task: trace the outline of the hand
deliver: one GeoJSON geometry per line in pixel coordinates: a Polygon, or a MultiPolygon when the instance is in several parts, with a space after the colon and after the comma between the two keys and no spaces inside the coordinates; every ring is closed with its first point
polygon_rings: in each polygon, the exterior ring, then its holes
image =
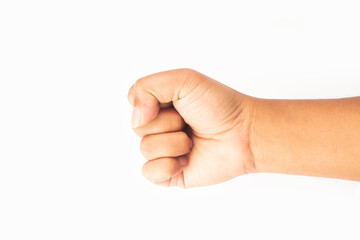
{"type": "Polygon", "coordinates": [[[185,188],[210,185],[222,182],[254,170],[254,164],[249,144],[249,133],[251,110],[250,97],[236,91],[200,73],[190,69],[178,69],[150,75],[140,79],[131,87],[128,97],[130,102],[134,107],[132,123],[134,131],[142,138],[141,151],[148,161],[143,165],[143,175],[152,182],[164,186],[177,186],[185,188]]]}

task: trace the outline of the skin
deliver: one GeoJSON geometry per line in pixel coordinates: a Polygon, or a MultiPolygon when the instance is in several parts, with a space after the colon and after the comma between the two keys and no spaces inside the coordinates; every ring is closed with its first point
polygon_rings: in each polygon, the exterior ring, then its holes
{"type": "Polygon", "coordinates": [[[327,177],[355,180],[360,180],[360,98],[324,100],[274,100],[254,98],[236,91],[196,71],[189,69],[177,69],[169,71],[157,73],[139,79],[129,90],[128,98],[133,107],[132,126],[136,134],[142,137],[140,148],[142,153],[147,160],[142,169],[144,176],[155,184],[163,186],[176,186],[186,188],[213,185],[247,173],[267,172],[327,177]]]}

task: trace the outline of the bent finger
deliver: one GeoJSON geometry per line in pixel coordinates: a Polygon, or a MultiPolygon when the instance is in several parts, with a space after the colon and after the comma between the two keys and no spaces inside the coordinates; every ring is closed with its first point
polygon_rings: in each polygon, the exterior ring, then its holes
{"type": "Polygon", "coordinates": [[[185,125],[183,118],[180,115],[176,110],[172,108],[167,108],[169,109],[161,109],[157,117],[153,120],[144,126],[133,129],[138,136],[142,137],[146,135],[156,134],[160,133],[173,132],[179,131],[183,129],[185,125]]]}
{"type": "Polygon", "coordinates": [[[146,162],[143,166],[142,171],[143,174],[145,178],[146,178],[153,183],[158,184],[165,185],[171,182],[166,182],[177,175],[182,171],[184,166],[183,163],[176,158],[160,158],[158,159],[146,162]]]}
{"type": "Polygon", "coordinates": [[[149,135],[145,136],[142,140],[140,146],[142,154],[144,155],[146,159],[151,160],[163,157],[175,157],[179,156],[184,155],[190,152],[192,147],[192,142],[185,132],[179,131],[180,132],[162,133],[163,134],[149,135]]]}

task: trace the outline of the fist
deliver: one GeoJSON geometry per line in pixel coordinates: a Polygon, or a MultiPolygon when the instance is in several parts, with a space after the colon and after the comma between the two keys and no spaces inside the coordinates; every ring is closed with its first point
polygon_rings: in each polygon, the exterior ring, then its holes
{"type": "Polygon", "coordinates": [[[130,88],[128,96],[129,101],[133,106],[132,126],[136,134],[142,137],[140,148],[142,153],[147,160],[142,169],[144,176],[153,183],[163,186],[176,186],[185,188],[210,185],[222,182],[246,173],[256,171],[250,148],[250,142],[252,107],[252,98],[236,91],[196,71],[189,69],[178,69],[150,75],[140,79],[130,88]]]}

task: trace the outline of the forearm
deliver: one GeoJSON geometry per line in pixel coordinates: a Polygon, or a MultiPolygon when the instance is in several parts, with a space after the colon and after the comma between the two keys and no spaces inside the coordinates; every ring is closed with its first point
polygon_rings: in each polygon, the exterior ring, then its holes
{"type": "Polygon", "coordinates": [[[253,99],[252,118],[250,129],[250,144],[254,160],[256,172],[268,172],[326,177],[355,180],[360,180],[360,97],[355,98],[326,100],[275,100],[253,99]]]}

